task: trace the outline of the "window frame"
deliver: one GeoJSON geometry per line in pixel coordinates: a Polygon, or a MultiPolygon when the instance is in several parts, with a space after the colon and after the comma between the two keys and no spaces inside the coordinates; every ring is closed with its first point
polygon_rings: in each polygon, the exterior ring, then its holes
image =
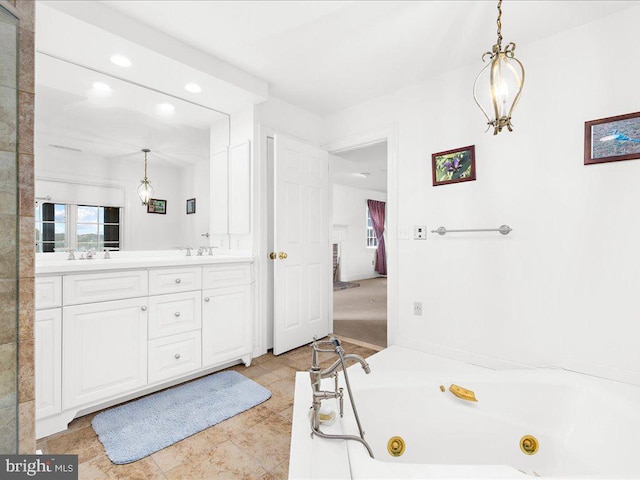
{"type": "MultiPolygon", "coordinates": [[[[35,220],[36,226],[51,223],[55,225],[56,221],[43,221],[42,205],[46,204],[65,205],[65,245],[62,247],[56,247],[55,240],[45,242],[42,238],[44,229],[41,227],[40,240],[35,240],[35,249],[37,253],[53,253],[43,251],[43,244],[54,243],[54,252],[56,248],[71,249],[78,251],[83,251],[78,249],[78,207],[114,208],[118,208],[118,223],[110,222],[80,222],[80,224],[87,225],[97,225],[98,239],[95,246],[84,245],[80,248],[87,250],[93,248],[97,249],[112,248],[122,251],[124,242],[123,229],[123,222],[124,208],[101,205],[73,204],[58,203],[53,201],[47,201],[36,205],[36,219],[40,217],[40,221],[35,220]],[[118,235],[117,248],[110,245],[104,245],[104,229],[105,225],[118,225],[118,235]],[[99,233],[100,225],[102,225],[102,247],[100,247],[100,237],[99,233]]],[[[89,242],[81,242],[84,244],[89,242]]]]}
{"type": "Polygon", "coordinates": [[[366,218],[365,216],[366,234],[365,241],[367,249],[377,249],[378,246],[377,237],[375,234],[375,231],[373,227],[373,222],[371,218],[370,210],[367,204],[366,206],[366,218]]]}

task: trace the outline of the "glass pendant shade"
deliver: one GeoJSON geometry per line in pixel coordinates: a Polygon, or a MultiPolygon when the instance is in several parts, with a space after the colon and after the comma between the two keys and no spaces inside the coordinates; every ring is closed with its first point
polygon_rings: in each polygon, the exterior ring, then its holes
{"type": "Polygon", "coordinates": [[[148,205],[151,198],[152,198],[154,191],[147,177],[147,154],[151,151],[148,149],[142,149],[145,155],[144,168],[144,177],[141,182],[137,189],[137,192],[140,198],[143,205],[148,205]]]}
{"type": "Polygon", "coordinates": [[[145,176],[145,179],[141,180],[141,184],[138,187],[137,191],[143,205],[148,205],[150,198],[152,198],[154,192],[153,188],[145,176]]]}
{"type": "Polygon", "coordinates": [[[492,48],[492,52],[486,52],[482,57],[483,62],[488,55],[490,60],[480,72],[476,78],[473,89],[474,98],[487,120],[488,128],[493,127],[495,136],[505,127],[510,131],[514,130],[511,122],[513,111],[520,97],[524,84],[525,72],[522,63],[515,57],[514,52],[516,47],[515,43],[510,43],[502,50],[501,21],[501,0],[498,4],[498,41],[492,48]]]}

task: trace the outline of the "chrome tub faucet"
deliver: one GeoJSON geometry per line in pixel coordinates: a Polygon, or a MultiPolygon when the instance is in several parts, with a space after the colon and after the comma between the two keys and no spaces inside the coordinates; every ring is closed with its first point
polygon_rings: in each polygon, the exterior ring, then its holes
{"type": "Polygon", "coordinates": [[[372,458],[374,458],[372,450],[364,438],[365,433],[362,428],[351,389],[346,367],[346,361],[351,360],[359,362],[366,374],[370,374],[370,367],[364,358],[355,354],[345,354],[339,339],[334,337],[319,341],[315,337],[312,346],[312,365],[309,370],[313,394],[312,403],[311,426],[312,433],[324,438],[351,440],[357,441],[363,444],[372,458]],[[342,370],[349,398],[359,431],[360,436],[328,434],[323,433],[320,429],[320,412],[322,400],[331,399],[337,399],[339,403],[340,416],[343,417],[343,405],[344,395],[343,388],[338,388],[338,372],[342,370]],[[321,369],[318,358],[318,352],[336,353],[339,357],[332,365],[325,369],[321,369]],[[334,379],[334,391],[321,390],[321,380],[330,377],[334,379]],[[331,345],[333,348],[322,348],[323,345],[331,345]]]}

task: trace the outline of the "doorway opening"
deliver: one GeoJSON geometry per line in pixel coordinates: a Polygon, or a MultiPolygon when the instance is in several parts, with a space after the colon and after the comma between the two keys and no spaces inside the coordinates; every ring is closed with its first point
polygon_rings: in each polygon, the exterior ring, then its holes
{"type": "Polygon", "coordinates": [[[387,281],[385,243],[385,223],[387,195],[387,140],[377,142],[332,152],[329,157],[332,213],[331,238],[333,256],[333,334],[380,348],[387,347],[387,281]]]}

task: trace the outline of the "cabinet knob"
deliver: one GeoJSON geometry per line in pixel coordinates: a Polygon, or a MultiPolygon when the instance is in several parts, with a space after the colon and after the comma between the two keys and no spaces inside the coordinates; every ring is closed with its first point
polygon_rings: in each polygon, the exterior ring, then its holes
{"type": "Polygon", "coordinates": [[[210,301],[210,297],[205,297],[204,300],[205,302],[209,302],[210,301]]]}
{"type": "Polygon", "coordinates": [[[278,257],[279,259],[283,260],[287,258],[288,257],[287,253],[283,252],[279,252],[278,257]]]}
{"type": "Polygon", "coordinates": [[[180,359],[181,355],[178,353],[177,352],[174,356],[175,359],[180,359]]]}
{"type": "Polygon", "coordinates": [[[148,310],[147,309],[147,306],[141,306],[141,310],[144,311],[148,310]]]}
{"type": "Polygon", "coordinates": [[[174,313],[175,317],[180,317],[181,313],[180,315],[180,312],[176,312],[174,313]]]}
{"type": "Polygon", "coordinates": [[[181,279],[180,278],[176,278],[175,280],[175,284],[176,282],[177,284],[181,283],[181,279]]]}

